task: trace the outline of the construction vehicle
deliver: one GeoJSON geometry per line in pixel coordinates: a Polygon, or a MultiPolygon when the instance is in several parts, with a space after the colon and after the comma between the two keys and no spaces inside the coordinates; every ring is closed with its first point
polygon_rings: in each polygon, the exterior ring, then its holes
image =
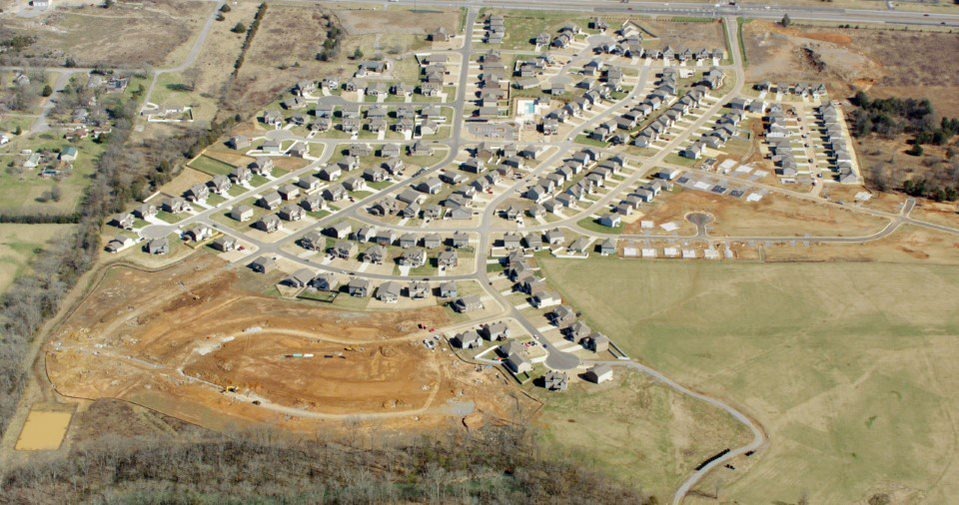
{"type": "Polygon", "coordinates": [[[238,392],[238,387],[234,385],[232,385],[226,387],[226,391],[229,392],[234,393],[238,392]]]}

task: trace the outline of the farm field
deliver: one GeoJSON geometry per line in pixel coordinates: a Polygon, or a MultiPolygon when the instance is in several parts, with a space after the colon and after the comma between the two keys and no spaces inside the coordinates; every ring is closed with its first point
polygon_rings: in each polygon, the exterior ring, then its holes
{"type": "Polygon", "coordinates": [[[908,494],[943,503],[956,494],[959,477],[950,462],[956,451],[956,430],[952,421],[959,408],[954,392],[957,385],[955,336],[959,335],[959,317],[954,309],[959,290],[959,267],[880,263],[690,264],[592,259],[585,263],[545,259],[540,262],[547,277],[595,327],[607,333],[632,356],[687,384],[739,405],[763,425],[771,442],[753,461],[740,458],[733,466],[753,465],[741,480],[734,471],[722,469],[700,486],[700,491],[711,496],[718,487],[721,498],[746,503],[794,502],[805,496],[813,503],[862,503],[874,494],[905,490],[908,494]]]}
{"type": "Polygon", "coordinates": [[[0,293],[5,292],[13,281],[23,270],[35,254],[36,250],[43,247],[56,237],[70,232],[73,225],[65,224],[11,224],[5,223],[0,225],[0,293]]]}
{"type": "Polygon", "coordinates": [[[626,483],[635,484],[664,503],[698,464],[726,448],[744,445],[752,438],[746,428],[721,411],[676,393],[636,372],[618,369],[615,380],[597,390],[590,384],[573,384],[565,394],[548,396],[539,422],[544,428],[542,436],[544,443],[559,456],[582,462],[626,483]]]}

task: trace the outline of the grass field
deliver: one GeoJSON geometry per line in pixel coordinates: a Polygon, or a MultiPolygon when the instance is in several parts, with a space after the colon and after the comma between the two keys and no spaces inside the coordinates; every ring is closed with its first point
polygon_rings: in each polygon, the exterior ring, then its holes
{"type": "Polygon", "coordinates": [[[233,166],[210,157],[203,155],[198,157],[189,163],[189,166],[212,176],[221,175],[229,175],[234,168],[233,166]]]}
{"type": "Polygon", "coordinates": [[[38,249],[49,243],[51,239],[67,233],[72,229],[72,225],[64,224],[0,224],[0,293],[5,292],[15,278],[23,271],[38,249]]]}
{"type": "Polygon", "coordinates": [[[640,485],[644,491],[657,497],[660,503],[667,503],[676,489],[698,464],[725,448],[744,444],[750,437],[746,430],[723,412],[681,395],[635,372],[618,371],[613,383],[599,388],[590,384],[573,385],[567,393],[549,395],[542,416],[544,445],[551,448],[559,455],[607,472],[619,480],[640,485]]]}
{"type": "Polygon", "coordinates": [[[959,471],[950,464],[956,452],[957,434],[953,421],[959,411],[956,337],[959,333],[959,267],[880,263],[684,264],[592,258],[585,263],[542,258],[540,262],[547,277],[594,326],[608,334],[633,357],[654,366],[675,379],[739,405],[762,424],[772,440],[747,473],[722,470],[699,489],[711,493],[718,489],[723,502],[754,503],[793,503],[805,495],[811,503],[859,503],[878,493],[920,492],[929,503],[944,503],[959,490],[959,471]]]}

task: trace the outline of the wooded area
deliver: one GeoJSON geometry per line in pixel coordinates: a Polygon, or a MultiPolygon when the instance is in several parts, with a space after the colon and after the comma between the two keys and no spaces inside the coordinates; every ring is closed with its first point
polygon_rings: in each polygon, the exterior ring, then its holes
{"type": "Polygon", "coordinates": [[[12,503],[348,503],[352,504],[411,503],[624,503],[654,505],[658,500],[595,473],[580,463],[542,459],[530,433],[520,426],[508,426],[468,434],[458,430],[405,443],[362,447],[348,440],[302,440],[267,431],[232,435],[212,435],[205,440],[123,441],[96,444],[96,449],[84,450],[56,462],[35,464],[10,472],[2,484],[2,495],[12,503]]]}
{"type": "Polygon", "coordinates": [[[851,131],[855,137],[863,139],[871,135],[878,135],[886,139],[893,139],[901,135],[912,135],[911,148],[905,153],[918,159],[919,170],[904,170],[896,160],[894,154],[888,161],[872,163],[866,172],[869,176],[867,180],[872,186],[881,191],[892,189],[900,190],[912,196],[929,198],[938,201],[952,201],[959,198],[959,152],[950,143],[959,131],[959,118],[939,118],[929,100],[889,98],[885,99],[873,99],[860,90],[850,101],[857,107],[850,116],[852,122],[851,131]],[[928,154],[923,145],[939,147],[944,150],[943,156],[928,154]]]}

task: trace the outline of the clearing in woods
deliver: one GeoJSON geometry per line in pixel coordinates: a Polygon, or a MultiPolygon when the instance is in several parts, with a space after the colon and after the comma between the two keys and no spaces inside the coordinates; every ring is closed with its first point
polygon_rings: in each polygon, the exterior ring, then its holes
{"type": "Polygon", "coordinates": [[[72,412],[58,411],[48,411],[33,409],[28,415],[15,447],[19,451],[46,451],[59,449],[72,417],[72,412]]]}
{"type": "Polygon", "coordinates": [[[747,503],[793,502],[805,495],[813,503],[850,503],[864,501],[875,493],[903,490],[921,494],[931,502],[945,503],[959,491],[959,470],[951,462],[957,450],[957,431],[952,420],[959,414],[959,403],[951,393],[959,386],[955,340],[959,333],[959,267],[887,263],[751,264],[642,262],[598,258],[576,262],[544,258],[540,262],[548,279],[594,327],[606,333],[631,355],[681,382],[741,406],[767,429],[771,442],[758,459],[740,458],[731,462],[738,470],[720,469],[699,485],[699,491],[711,495],[719,488],[723,499],[747,503]]]}

